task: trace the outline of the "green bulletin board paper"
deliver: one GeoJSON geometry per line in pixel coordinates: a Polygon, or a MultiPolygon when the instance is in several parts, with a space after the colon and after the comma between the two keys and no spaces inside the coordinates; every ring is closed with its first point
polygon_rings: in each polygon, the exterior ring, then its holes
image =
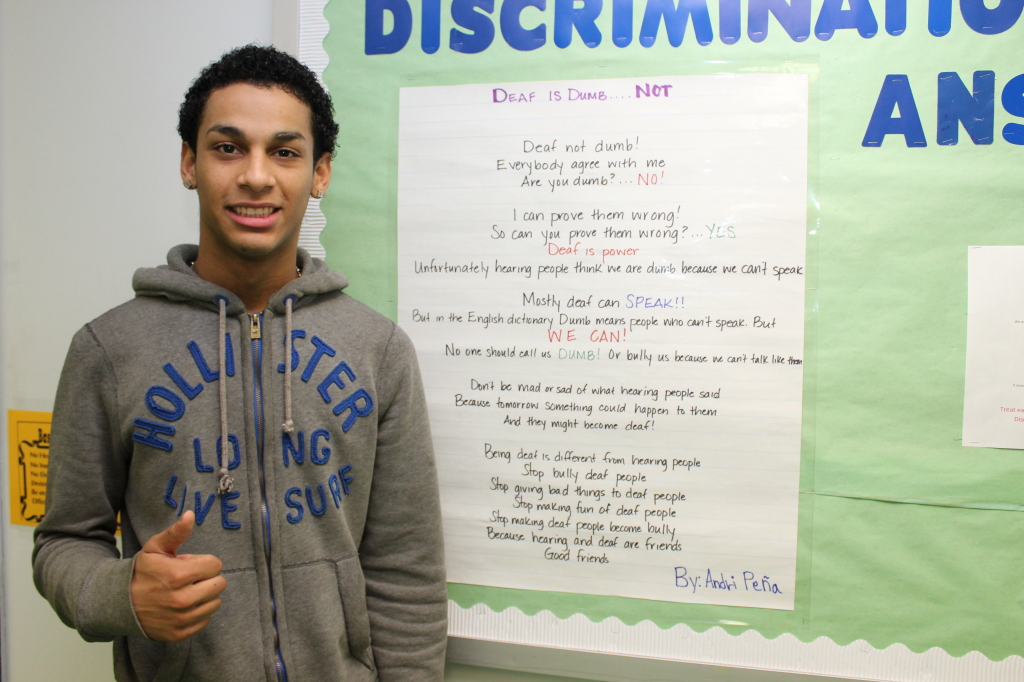
{"type": "MultiPolygon", "coordinates": [[[[364,4],[333,1],[324,10],[332,28],[324,44],[332,62],[325,73],[342,131],[332,188],[322,204],[329,223],[322,237],[330,265],[350,275],[352,294],[393,318],[396,312],[396,201],[398,89],[405,86],[695,74],[761,65],[777,71],[790,62],[819,64],[816,148],[818,222],[808,246],[808,364],[805,376],[804,451],[796,607],[792,612],[450,585],[451,598],[464,608],[480,602],[498,611],[514,606],[529,614],[548,609],[561,619],[580,612],[596,622],[614,615],[631,625],[647,618],[663,628],[682,622],[699,631],[718,625],[735,634],[751,628],[770,638],[789,632],[806,642],[824,636],[844,645],[861,638],[880,649],[899,641],[918,653],[937,646],[956,656],[976,650],[995,660],[1023,654],[1019,570],[1022,515],[1015,513],[1022,482],[1018,451],[962,448],[960,438],[964,377],[967,245],[1022,244],[1022,209],[1015,186],[1022,150],[1000,138],[1002,125],[1015,120],[998,105],[1002,87],[1020,71],[1021,22],[999,35],[981,35],[964,26],[955,9],[950,34],[940,38],[928,34],[925,2],[910,6],[904,35],[886,35],[882,3],[878,3],[879,35],[865,40],[854,30],[840,30],[828,41],[793,42],[772,18],[765,42],[725,45],[717,38],[717,3],[709,4],[716,40],[699,47],[690,26],[680,47],[670,47],[662,30],[653,47],[615,47],[608,38],[607,10],[598,21],[607,38],[597,47],[548,45],[527,53],[511,49],[498,34],[490,48],[473,55],[450,51],[444,38],[439,52],[428,56],[418,46],[418,21],[406,48],[392,55],[364,55],[364,4]],[[955,71],[970,88],[973,71],[996,72],[995,141],[975,146],[962,128],[957,146],[936,145],[937,78],[940,72],[955,71]],[[901,137],[889,135],[879,149],[860,146],[886,74],[908,75],[929,146],[909,149],[901,137]]],[[[452,27],[445,0],[441,34],[452,27]]],[[[813,2],[812,18],[817,18],[822,2],[813,2]]],[[[535,18],[550,23],[550,12],[535,18]]]]}

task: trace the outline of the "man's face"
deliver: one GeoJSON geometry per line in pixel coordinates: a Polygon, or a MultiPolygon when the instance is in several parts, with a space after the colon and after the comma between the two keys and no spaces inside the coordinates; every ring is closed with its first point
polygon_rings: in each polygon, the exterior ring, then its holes
{"type": "Polygon", "coordinates": [[[299,229],[310,195],[326,189],[330,178],[330,156],[326,154],[314,164],[310,109],[294,96],[277,87],[265,88],[243,83],[236,83],[211,92],[203,112],[195,152],[183,143],[181,169],[183,179],[197,187],[200,206],[200,243],[213,257],[234,255],[248,260],[263,260],[293,249],[297,243],[299,229]]]}

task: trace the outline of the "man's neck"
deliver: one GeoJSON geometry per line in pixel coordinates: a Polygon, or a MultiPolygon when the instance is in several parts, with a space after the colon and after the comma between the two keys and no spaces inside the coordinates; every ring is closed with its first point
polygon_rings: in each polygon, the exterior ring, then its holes
{"type": "Polygon", "coordinates": [[[250,313],[263,311],[267,306],[270,297],[289,282],[298,277],[296,248],[284,249],[282,254],[261,260],[248,260],[233,254],[213,253],[213,249],[204,249],[202,243],[193,266],[194,272],[203,279],[229,290],[241,299],[250,313]]]}

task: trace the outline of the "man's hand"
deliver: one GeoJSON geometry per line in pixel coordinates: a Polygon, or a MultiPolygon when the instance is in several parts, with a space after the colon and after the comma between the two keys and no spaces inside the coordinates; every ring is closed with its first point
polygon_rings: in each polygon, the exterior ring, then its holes
{"type": "Polygon", "coordinates": [[[223,564],[217,557],[210,555],[177,555],[177,550],[189,537],[194,527],[194,513],[187,510],[178,521],[160,533],[151,537],[138,553],[131,584],[131,595],[136,615],[146,635],[155,640],[176,642],[192,636],[208,624],[212,615],[221,605],[220,595],[226,587],[226,580],[220,573],[223,564]]]}

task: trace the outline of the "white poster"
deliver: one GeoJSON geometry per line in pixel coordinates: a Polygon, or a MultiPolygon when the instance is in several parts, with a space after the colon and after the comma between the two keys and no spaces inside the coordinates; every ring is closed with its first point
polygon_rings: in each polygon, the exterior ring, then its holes
{"type": "Polygon", "coordinates": [[[963,430],[963,444],[967,446],[1024,449],[1024,264],[1024,246],[971,246],[968,250],[968,317],[966,373],[963,430]]]}
{"type": "Polygon", "coordinates": [[[423,370],[441,479],[449,580],[459,583],[700,603],[792,609],[794,603],[802,397],[807,182],[808,84],[803,74],[753,74],[426,87],[401,89],[398,218],[399,322],[415,341],[423,370]]]}

